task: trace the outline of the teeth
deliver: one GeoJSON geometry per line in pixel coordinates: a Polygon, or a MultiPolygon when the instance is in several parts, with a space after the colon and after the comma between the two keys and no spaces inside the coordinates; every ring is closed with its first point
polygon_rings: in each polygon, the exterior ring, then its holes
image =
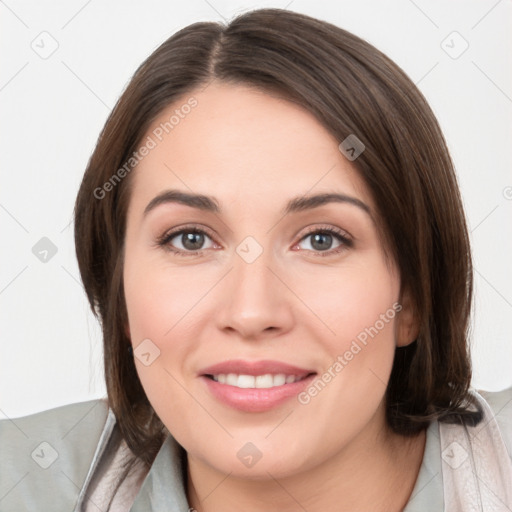
{"type": "Polygon", "coordinates": [[[241,388],[254,388],[255,386],[255,378],[254,376],[244,375],[239,375],[238,377],[238,381],[237,386],[241,388]]]}
{"type": "Polygon", "coordinates": [[[238,386],[238,376],[235,374],[228,374],[226,377],[226,384],[234,386],[238,386]]]}
{"type": "Polygon", "coordinates": [[[220,383],[242,388],[260,388],[260,389],[280,386],[302,380],[302,378],[294,375],[277,374],[275,375],[269,374],[254,376],[241,374],[241,375],[231,373],[229,374],[223,374],[213,375],[213,380],[214,380],[220,383]]]}
{"type": "Polygon", "coordinates": [[[265,375],[261,375],[256,377],[255,380],[255,386],[253,387],[260,388],[269,388],[273,386],[273,378],[271,374],[267,374],[265,375]]]}
{"type": "Polygon", "coordinates": [[[283,374],[278,374],[274,376],[273,381],[273,385],[276,386],[284,385],[286,381],[286,376],[283,374]]]}

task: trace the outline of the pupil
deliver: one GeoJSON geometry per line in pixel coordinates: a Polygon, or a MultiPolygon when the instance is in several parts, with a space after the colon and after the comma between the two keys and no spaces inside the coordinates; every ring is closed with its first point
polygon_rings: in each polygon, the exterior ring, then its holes
{"type": "Polygon", "coordinates": [[[328,234],[314,234],[313,239],[312,245],[315,249],[322,250],[326,249],[329,247],[332,240],[332,235],[328,234]]]}
{"type": "Polygon", "coordinates": [[[184,235],[183,234],[182,241],[184,247],[190,250],[198,250],[202,246],[203,242],[204,235],[196,232],[192,232],[184,235]]]}

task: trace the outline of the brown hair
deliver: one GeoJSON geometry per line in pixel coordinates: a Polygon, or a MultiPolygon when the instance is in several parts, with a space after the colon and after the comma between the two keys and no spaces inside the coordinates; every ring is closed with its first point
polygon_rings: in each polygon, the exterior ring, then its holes
{"type": "Polygon", "coordinates": [[[467,228],[455,172],[440,127],[422,94],[397,65],[367,42],[331,24],[304,15],[280,9],[259,9],[236,17],[226,26],[214,22],[192,24],[167,39],[137,70],[106,123],[86,169],[75,204],[75,230],[76,252],[83,283],[93,312],[101,321],[104,344],[104,365],[109,404],[115,414],[123,437],[134,454],[150,466],[165,436],[165,428],[149,402],[139,380],[125,329],[127,318],[122,278],[124,237],[131,182],[129,174],[100,198],[96,192],[128,161],[157,116],[173,102],[214,80],[251,86],[278,93],[308,109],[340,142],[354,133],[366,149],[353,163],[373,196],[382,225],[383,240],[400,271],[402,293],[408,290],[420,322],[419,338],[408,346],[397,349],[386,397],[388,425],[402,435],[414,435],[426,428],[431,420],[479,422],[482,415],[469,390],[471,378],[468,333],[472,294],[472,265],[467,228]]]}

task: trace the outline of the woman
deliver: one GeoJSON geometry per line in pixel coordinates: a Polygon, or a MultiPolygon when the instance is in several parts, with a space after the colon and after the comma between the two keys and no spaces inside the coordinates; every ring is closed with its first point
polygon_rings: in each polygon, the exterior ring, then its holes
{"type": "Polygon", "coordinates": [[[139,68],[108,119],[83,178],[75,209],[76,252],[83,281],[92,309],[102,323],[108,399],[76,404],[16,420],[18,430],[32,432],[16,445],[14,425],[5,425],[12,494],[3,501],[34,509],[117,510],[331,510],[344,511],[509,510],[512,506],[512,390],[485,394],[472,389],[467,333],[472,294],[472,267],[467,229],[454,169],[436,119],[418,89],[393,62],[369,44],[339,28],[304,15],[277,9],[261,9],[241,15],[226,26],[199,22],[180,31],[158,48],[139,68]],[[46,475],[32,473],[14,460],[22,442],[29,445],[33,461],[46,465],[46,475]]]}

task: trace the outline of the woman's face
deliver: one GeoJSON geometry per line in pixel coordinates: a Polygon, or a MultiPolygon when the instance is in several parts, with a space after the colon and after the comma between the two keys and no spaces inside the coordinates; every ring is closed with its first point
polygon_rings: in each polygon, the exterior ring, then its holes
{"type": "Polygon", "coordinates": [[[251,478],[280,477],[315,467],[345,450],[363,436],[373,436],[384,429],[384,395],[391,369],[396,345],[411,342],[406,325],[408,309],[399,302],[400,282],[395,266],[387,266],[375,221],[375,206],[364,183],[338,147],[339,143],[311,114],[295,104],[247,87],[214,83],[169,107],[153,124],[142,141],[148,147],[132,174],[133,190],[128,212],[124,269],[124,285],[129,324],[138,375],[155,412],[193,460],[218,471],[251,478]],[[209,200],[172,201],[171,190],[191,196],[206,195],[209,200]],[[324,202],[307,199],[320,194],[339,194],[349,199],[324,202]]]}

